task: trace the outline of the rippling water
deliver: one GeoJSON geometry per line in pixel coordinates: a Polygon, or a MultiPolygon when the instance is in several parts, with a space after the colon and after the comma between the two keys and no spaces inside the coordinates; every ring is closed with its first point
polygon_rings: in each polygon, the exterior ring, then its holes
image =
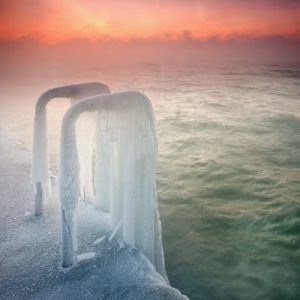
{"type": "MultiPolygon", "coordinates": [[[[45,79],[26,87],[22,84],[6,95],[13,100],[2,103],[7,112],[3,117],[26,144],[31,145],[32,116],[34,100],[43,90],[53,86],[90,80],[106,82],[113,91],[132,89],[140,90],[149,96],[153,103],[157,118],[160,158],[157,170],[158,191],[167,268],[171,284],[193,299],[300,299],[300,66],[266,64],[256,65],[242,64],[213,66],[189,63],[170,66],[151,64],[132,69],[106,69],[96,68],[71,77],[58,76],[53,80],[45,79]],[[21,106],[17,96],[21,92],[24,99],[21,106]],[[15,117],[22,112],[22,118],[15,117]]],[[[54,125],[68,105],[57,102],[50,105],[49,119],[54,125]]],[[[51,143],[51,162],[56,165],[57,143],[51,143]]],[[[51,139],[58,137],[58,126],[51,126],[51,139]]]]}
{"type": "Polygon", "coordinates": [[[299,71],[280,70],[276,67],[266,67],[261,70],[241,69],[235,72],[221,72],[207,77],[203,75],[187,82],[177,99],[177,110],[160,120],[161,161],[158,170],[158,183],[163,223],[167,262],[171,282],[189,295],[193,299],[203,299],[202,295],[212,299],[300,299],[300,106],[299,71]]]}

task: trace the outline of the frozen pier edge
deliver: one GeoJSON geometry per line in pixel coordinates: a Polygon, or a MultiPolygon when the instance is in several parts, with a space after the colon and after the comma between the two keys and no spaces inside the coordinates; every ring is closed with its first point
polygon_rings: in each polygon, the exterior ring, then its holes
{"type": "Polygon", "coordinates": [[[0,291],[1,299],[68,299],[135,300],[140,299],[151,300],[170,299],[188,299],[177,290],[168,286],[163,278],[155,270],[147,258],[137,249],[130,247],[119,245],[116,238],[112,243],[101,242],[100,236],[109,236],[105,227],[93,212],[92,206],[78,202],[78,239],[82,240],[91,235],[94,241],[99,240],[96,244],[86,245],[85,252],[95,251],[95,255],[93,259],[75,264],[67,273],[60,270],[61,256],[60,205],[57,198],[57,187],[53,185],[53,191],[50,201],[45,202],[45,210],[43,216],[36,218],[31,215],[28,209],[32,200],[30,187],[26,179],[30,169],[31,153],[24,149],[13,134],[1,126],[0,135],[1,150],[0,163],[1,169],[6,174],[0,182],[0,196],[1,200],[0,221],[0,259],[1,263],[0,280],[0,291]],[[97,227],[97,231],[94,225],[96,220],[100,221],[97,227]]]}

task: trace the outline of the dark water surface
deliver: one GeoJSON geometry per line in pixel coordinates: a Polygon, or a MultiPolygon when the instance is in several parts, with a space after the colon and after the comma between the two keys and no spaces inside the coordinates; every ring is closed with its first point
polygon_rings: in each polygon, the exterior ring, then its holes
{"type": "MultiPolygon", "coordinates": [[[[92,80],[107,83],[113,91],[128,90],[139,90],[147,94],[152,101],[157,118],[160,157],[157,169],[159,204],[161,214],[167,270],[171,284],[193,299],[300,299],[300,66],[265,64],[256,65],[244,64],[215,66],[188,64],[165,66],[151,64],[132,69],[106,69],[96,68],[71,77],[58,76],[54,80],[44,79],[25,88],[25,84],[14,90],[16,94],[21,93],[25,104],[16,106],[17,96],[9,102],[2,102],[2,108],[7,110],[5,117],[8,124],[27,145],[31,145],[33,107],[35,99],[43,90],[53,86],[92,80]],[[22,118],[13,117],[22,111],[22,118]]],[[[49,115],[50,120],[54,124],[68,104],[51,104],[49,115]]],[[[57,143],[51,143],[51,164],[56,165],[57,143]]],[[[50,139],[57,139],[59,126],[50,125],[50,139]]]]}

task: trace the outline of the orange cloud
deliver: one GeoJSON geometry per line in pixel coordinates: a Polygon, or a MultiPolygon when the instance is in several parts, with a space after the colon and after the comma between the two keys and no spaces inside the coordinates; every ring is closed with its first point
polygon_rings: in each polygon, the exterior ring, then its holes
{"type": "Polygon", "coordinates": [[[188,31],[194,39],[202,39],[214,36],[225,38],[238,34],[251,36],[290,35],[297,35],[300,31],[300,6],[299,1],[291,0],[255,0],[251,1],[235,0],[225,0],[221,1],[211,0],[196,1],[192,0],[181,1],[177,0],[154,0],[150,1],[125,0],[121,1],[113,0],[100,1],[94,0],[35,0],[31,1],[22,0],[0,1],[0,39],[16,39],[27,36],[52,43],[79,38],[84,38],[92,40],[109,38],[123,40],[139,38],[148,39],[175,39],[181,37],[183,32],[188,31]]]}

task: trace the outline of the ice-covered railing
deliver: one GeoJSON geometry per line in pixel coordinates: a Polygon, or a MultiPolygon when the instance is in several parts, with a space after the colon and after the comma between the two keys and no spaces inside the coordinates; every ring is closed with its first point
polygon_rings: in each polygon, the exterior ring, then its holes
{"type": "Polygon", "coordinates": [[[95,205],[109,212],[111,217],[111,230],[118,233],[120,237],[129,245],[140,249],[152,263],[157,271],[167,279],[165,270],[160,221],[158,212],[155,179],[155,168],[157,152],[155,121],[151,103],[146,96],[138,92],[124,92],[92,97],[70,106],[62,121],[61,137],[59,183],[59,189],[62,208],[63,262],[63,267],[71,266],[77,253],[76,214],[76,210],[80,194],[80,166],[78,157],[77,144],[81,143],[76,141],[76,122],[81,113],[99,111],[99,123],[97,128],[96,167],[95,183],[96,201],[95,205]]]}
{"type": "Polygon", "coordinates": [[[46,107],[49,101],[55,98],[71,98],[73,102],[94,95],[108,93],[110,92],[109,88],[104,84],[96,82],[87,83],[71,85],[54,88],[47,91],[40,96],[36,104],[35,111],[34,124],[33,147],[32,165],[31,176],[31,181],[34,187],[34,215],[37,216],[41,215],[43,211],[43,200],[50,191],[51,186],[49,180],[48,159],[47,136],[47,118],[46,107]]]}

